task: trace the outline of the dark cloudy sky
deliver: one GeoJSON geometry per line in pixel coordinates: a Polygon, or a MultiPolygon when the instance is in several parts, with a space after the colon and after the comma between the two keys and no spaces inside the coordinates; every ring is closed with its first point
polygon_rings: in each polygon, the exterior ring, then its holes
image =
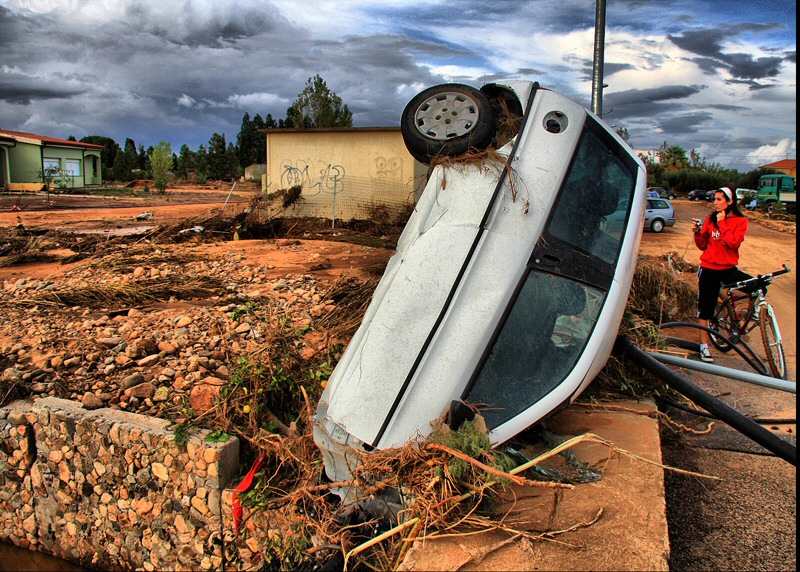
{"type": "MultiPolygon", "coordinates": [[[[282,118],[311,75],[320,74],[353,112],[356,127],[398,125],[401,108],[421,89],[442,82],[461,82],[477,86],[497,78],[530,79],[590,106],[595,7],[592,0],[221,0],[0,0],[0,128],[56,137],[106,135],[122,145],[127,137],[146,147],[165,139],[177,151],[184,143],[195,149],[217,131],[234,143],[245,112],[282,118]]],[[[787,157],[796,159],[796,2],[787,0],[607,0],[604,118],[610,125],[627,128],[637,150],[655,149],[663,142],[699,151],[707,160],[742,170],[787,157]]]]}

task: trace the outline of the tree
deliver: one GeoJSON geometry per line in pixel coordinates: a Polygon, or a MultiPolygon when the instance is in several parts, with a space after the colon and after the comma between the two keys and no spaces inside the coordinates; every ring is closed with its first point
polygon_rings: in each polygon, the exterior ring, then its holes
{"type": "Polygon", "coordinates": [[[617,128],[615,132],[624,140],[629,147],[633,148],[633,147],[630,142],[630,136],[628,131],[627,128],[621,127],[623,128],[617,128]]]}
{"type": "Polygon", "coordinates": [[[666,171],[677,171],[689,167],[689,159],[688,161],[686,150],[679,146],[667,146],[667,142],[664,142],[657,152],[661,164],[666,171]]]}
{"type": "Polygon", "coordinates": [[[111,171],[113,168],[116,157],[119,152],[121,152],[120,146],[111,138],[97,135],[83,137],[79,142],[101,145],[105,148],[101,153],[101,161],[103,169],[111,171]]]}
{"type": "Polygon", "coordinates": [[[171,147],[169,143],[162,141],[153,149],[150,159],[150,163],[154,181],[154,186],[162,196],[165,193],[170,174],[170,170],[173,163],[173,159],[171,147]]]}
{"type": "Polygon", "coordinates": [[[287,111],[287,121],[291,121],[293,127],[306,128],[333,127],[353,127],[352,114],[347,105],[342,103],[342,99],[330,90],[321,76],[318,74],[308,79],[304,89],[287,111]]]}
{"type": "Polygon", "coordinates": [[[127,138],[125,144],[124,151],[117,154],[113,167],[114,176],[116,180],[125,181],[129,181],[134,179],[133,170],[138,168],[138,156],[135,143],[132,139],[127,138]]]}
{"type": "Polygon", "coordinates": [[[224,134],[214,133],[209,141],[208,153],[205,173],[210,179],[223,180],[227,180],[236,177],[238,170],[238,160],[236,154],[236,149],[233,144],[227,145],[224,134]]]}
{"type": "Polygon", "coordinates": [[[238,164],[243,168],[260,161],[256,156],[256,148],[255,150],[256,141],[259,136],[255,122],[250,120],[249,113],[245,113],[242,119],[242,124],[241,129],[237,137],[237,152],[238,164]]]}

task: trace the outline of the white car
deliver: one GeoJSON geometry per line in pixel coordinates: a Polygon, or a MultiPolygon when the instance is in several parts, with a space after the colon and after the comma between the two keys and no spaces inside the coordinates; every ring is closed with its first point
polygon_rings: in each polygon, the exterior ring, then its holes
{"type": "Polygon", "coordinates": [[[487,84],[479,90],[454,83],[429,88],[410,101],[403,114],[402,126],[407,148],[418,159],[435,165],[362,322],[328,381],[315,415],[314,439],[323,454],[327,476],[335,482],[348,479],[358,456],[352,453],[399,446],[432,433],[432,424],[451,410],[451,404],[467,404],[484,415],[493,445],[500,444],[568,404],[584,390],[607,361],[621,321],[635,269],[645,206],[646,171],[633,150],[596,116],[565,97],[531,82],[512,81],[487,84]],[[601,228],[604,217],[614,214],[620,204],[622,226],[611,233],[601,228]],[[479,153],[494,144],[498,153],[479,153]],[[442,161],[432,159],[443,155],[455,157],[442,161]]]}

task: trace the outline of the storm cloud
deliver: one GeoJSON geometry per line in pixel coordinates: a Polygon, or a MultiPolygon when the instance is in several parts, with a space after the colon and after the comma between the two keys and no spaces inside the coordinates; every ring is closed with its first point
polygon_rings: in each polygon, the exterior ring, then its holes
{"type": "MultiPolygon", "coordinates": [[[[195,149],[217,132],[234,142],[244,113],[282,118],[309,78],[318,73],[352,110],[356,126],[395,126],[407,101],[426,86],[453,81],[476,85],[503,78],[537,80],[586,106],[590,104],[595,10],[586,0],[433,1],[429,2],[352,0],[338,2],[279,0],[173,0],[85,0],[67,5],[58,0],[0,0],[0,127],[58,137],[104,135],[121,142],[129,137],[146,146],[169,140],[175,150],[185,143],[195,149]]],[[[776,141],[794,139],[796,82],[795,3],[785,0],[769,3],[731,3],[720,0],[677,0],[669,5],[670,18],[664,18],[665,4],[651,0],[623,0],[609,4],[606,21],[604,120],[629,130],[632,145],[645,151],[664,142],[698,150],[711,161],[748,169],[761,160],[755,149],[775,149],[776,141]]]]}

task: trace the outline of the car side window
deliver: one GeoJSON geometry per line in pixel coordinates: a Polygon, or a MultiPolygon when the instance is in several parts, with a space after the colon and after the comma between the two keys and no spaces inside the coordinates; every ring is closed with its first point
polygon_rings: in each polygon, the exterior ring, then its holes
{"type": "Polygon", "coordinates": [[[616,262],[623,236],[623,232],[611,233],[606,225],[601,224],[606,217],[620,217],[624,221],[627,217],[628,202],[620,199],[631,197],[635,183],[634,175],[599,137],[590,131],[585,131],[566,182],[556,205],[548,230],[554,236],[611,264],[616,262]]]}
{"type": "Polygon", "coordinates": [[[669,208],[667,204],[667,203],[662,200],[651,200],[653,201],[648,201],[647,209],[665,209],[669,208]]]}

